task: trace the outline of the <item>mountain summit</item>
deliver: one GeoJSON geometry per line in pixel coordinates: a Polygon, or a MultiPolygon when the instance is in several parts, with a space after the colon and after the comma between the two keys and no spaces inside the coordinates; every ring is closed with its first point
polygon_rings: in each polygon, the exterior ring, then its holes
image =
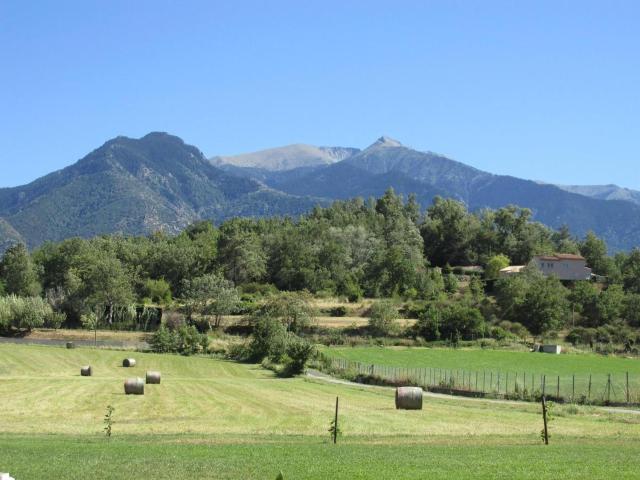
{"type": "Polygon", "coordinates": [[[341,161],[358,152],[358,149],[341,147],[320,147],[303,144],[296,144],[232,156],[216,156],[211,159],[211,163],[218,166],[227,165],[244,168],[253,168],[271,171],[285,171],[303,167],[312,167],[320,165],[328,165],[341,161]]]}
{"type": "Polygon", "coordinates": [[[374,143],[369,146],[366,150],[383,147],[403,147],[403,145],[398,141],[390,137],[386,136],[382,136],[377,139],[374,143]]]}

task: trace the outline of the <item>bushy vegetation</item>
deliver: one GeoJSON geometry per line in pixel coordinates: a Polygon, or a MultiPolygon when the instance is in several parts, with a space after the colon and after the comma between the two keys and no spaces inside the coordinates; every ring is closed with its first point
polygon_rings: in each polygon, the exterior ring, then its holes
{"type": "Polygon", "coordinates": [[[206,353],[209,343],[209,339],[207,335],[199,333],[195,327],[183,325],[175,330],[162,326],[153,334],[149,342],[152,350],[157,353],[178,353],[184,355],[192,355],[198,353],[206,353]]]}
{"type": "Polygon", "coordinates": [[[60,318],[55,316],[50,306],[46,301],[39,297],[20,297],[14,294],[4,297],[0,297],[0,332],[10,333],[13,331],[30,331],[31,329],[44,326],[46,322],[59,326],[57,322],[60,318]]]}
{"type": "Polygon", "coordinates": [[[283,376],[292,376],[302,373],[308,360],[313,356],[315,349],[313,344],[295,334],[313,321],[313,311],[307,294],[283,293],[271,299],[251,316],[252,333],[248,342],[233,349],[230,354],[235,360],[259,362],[266,360],[272,363],[282,365],[282,368],[276,370],[283,376]]]}
{"type": "MultiPolygon", "coordinates": [[[[546,337],[565,327],[596,329],[608,326],[627,333],[640,327],[640,250],[608,256],[606,244],[590,232],[584,239],[575,239],[565,227],[555,231],[531,221],[531,211],[514,206],[470,213],[461,202],[437,197],[425,212],[421,212],[414,197],[404,200],[390,189],[380,199],[341,201],[298,218],[230,219],[217,228],[209,222],[197,222],[175,237],[159,233],[144,237],[103,236],[86,240],[77,238],[44,245],[31,254],[20,244],[8,249],[0,263],[0,285],[5,294],[28,298],[44,297],[55,315],[49,315],[49,326],[77,326],[93,311],[100,325],[116,328],[155,328],[159,314],[149,321],[150,310],[140,310],[145,305],[181,312],[200,332],[222,327],[222,319],[228,314],[246,315],[252,328],[258,315],[279,318],[287,333],[300,334],[311,327],[315,311],[304,309],[310,296],[336,296],[356,301],[362,297],[391,298],[420,324],[410,331],[398,331],[390,318],[395,316],[385,301],[372,307],[369,334],[405,336],[453,342],[482,337],[546,337]],[[509,264],[527,265],[535,254],[557,252],[583,254],[595,273],[607,279],[599,284],[587,282],[562,283],[528,268],[520,275],[499,279],[498,270],[509,264]],[[505,328],[503,321],[519,328],[505,328]]],[[[629,352],[635,344],[633,335],[625,335],[623,342],[629,352]]],[[[343,306],[328,312],[338,317],[347,313],[343,306]]],[[[572,335],[572,341],[584,342],[582,335],[572,335]]],[[[611,335],[612,344],[623,337],[611,335]]]]}

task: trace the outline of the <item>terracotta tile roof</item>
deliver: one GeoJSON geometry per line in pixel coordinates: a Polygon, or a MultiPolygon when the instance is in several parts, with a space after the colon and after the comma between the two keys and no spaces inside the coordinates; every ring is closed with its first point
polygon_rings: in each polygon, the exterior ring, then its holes
{"type": "Polygon", "coordinates": [[[553,255],[539,255],[535,257],[541,260],[550,261],[570,260],[575,261],[583,261],[586,259],[580,255],[570,254],[555,254],[553,255]]]}

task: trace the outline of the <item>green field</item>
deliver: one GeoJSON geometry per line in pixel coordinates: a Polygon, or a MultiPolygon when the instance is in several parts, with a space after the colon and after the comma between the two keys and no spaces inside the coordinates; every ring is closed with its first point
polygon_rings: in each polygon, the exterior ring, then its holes
{"type": "Polygon", "coordinates": [[[281,469],[287,478],[414,478],[427,475],[431,478],[580,478],[636,478],[639,472],[634,459],[640,452],[640,415],[610,413],[590,406],[573,409],[558,405],[551,427],[553,445],[544,448],[539,439],[541,422],[538,405],[426,397],[423,411],[395,411],[392,389],[340,385],[304,378],[280,379],[259,367],[206,358],[134,353],[139,365],[131,369],[120,367],[124,352],[78,348],[71,350],[56,347],[0,345],[0,471],[10,471],[15,478],[216,478],[223,479],[274,478],[281,469]],[[148,385],[145,396],[124,396],[122,383],[126,376],[143,375],[146,369],[162,370],[162,384],[148,385]],[[328,429],[336,396],[340,396],[342,436],[337,447],[329,443],[328,429]],[[115,407],[112,440],[102,436],[102,418],[109,403],[115,407]],[[80,377],[79,367],[90,363],[94,369],[94,377],[80,377]]]}
{"type": "MultiPolygon", "coordinates": [[[[627,372],[629,380],[630,401],[637,403],[640,399],[640,360],[636,358],[610,357],[592,354],[568,354],[554,355],[550,354],[474,348],[453,349],[449,348],[387,347],[332,347],[321,350],[329,356],[369,365],[396,367],[401,376],[406,369],[435,369],[440,376],[445,371],[462,378],[462,370],[471,378],[470,383],[475,386],[475,373],[478,372],[481,384],[484,376],[488,385],[490,374],[494,387],[499,373],[502,381],[501,389],[504,389],[504,381],[508,379],[511,390],[518,374],[518,382],[530,385],[532,380],[537,389],[543,374],[546,378],[548,392],[556,393],[558,376],[560,379],[560,394],[569,397],[575,389],[576,396],[588,390],[589,379],[591,375],[591,398],[601,398],[605,395],[608,376],[611,375],[611,401],[626,402],[626,390],[627,372]]],[[[410,375],[417,373],[409,370],[410,375]]]]}

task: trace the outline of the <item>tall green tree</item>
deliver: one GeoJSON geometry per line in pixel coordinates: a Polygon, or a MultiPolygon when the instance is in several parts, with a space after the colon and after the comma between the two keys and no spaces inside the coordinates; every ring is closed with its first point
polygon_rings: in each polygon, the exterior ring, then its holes
{"type": "Polygon", "coordinates": [[[420,229],[424,243],[426,257],[434,265],[443,267],[447,264],[452,265],[464,265],[472,263],[476,260],[472,243],[479,226],[477,219],[468,213],[464,204],[452,199],[444,199],[438,196],[433,199],[432,205],[427,209],[427,216],[420,229]]]}
{"type": "Polygon", "coordinates": [[[509,266],[510,262],[509,258],[506,255],[500,254],[491,257],[488,261],[485,268],[485,278],[488,280],[494,280],[498,278],[500,273],[500,270],[509,266]]]}
{"type": "Polygon", "coordinates": [[[605,241],[599,238],[591,231],[589,231],[584,240],[579,244],[581,254],[586,260],[588,266],[592,269],[594,273],[601,275],[608,275],[609,271],[607,257],[607,247],[605,241]]]}
{"type": "Polygon", "coordinates": [[[633,293],[640,293],[640,248],[635,248],[628,256],[624,262],[622,267],[624,287],[626,291],[633,293]]]}
{"type": "Polygon", "coordinates": [[[189,319],[193,321],[195,313],[207,317],[213,316],[214,322],[207,321],[208,329],[220,327],[223,315],[229,315],[237,306],[240,300],[238,292],[233,283],[218,274],[209,274],[191,279],[184,279],[182,287],[184,307],[189,319]]]}
{"type": "Polygon", "coordinates": [[[42,289],[38,279],[38,274],[35,266],[26,248],[23,244],[16,244],[8,249],[3,256],[0,266],[0,277],[2,277],[6,293],[22,296],[38,296],[42,289]]]}
{"type": "Polygon", "coordinates": [[[238,220],[223,224],[219,240],[219,247],[218,262],[222,267],[226,277],[237,284],[263,280],[266,273],[266,253],[257,234],[253,231],[245,227],[238,220]]]}
{"type": "Polygon", "coordinates": [[[522,323],[531,333],[541,335],[557,330],[563,326],[569,315],[568,291],[555,276],[546,277],[538,270],[532,267],[527,267],[522,274],[499,279],[496,285],[497,294],[496,298],[502,317],[510,321],[522,323]]]}
{"type": "Polygon", "coordinates": [[[130,274],[118,259],[105,253],[99,253],[94,257],[87,259],[80,274],[83,284],[82,289],[87,305],[91,307],[102,306],[106,307],[106,319],[109,324],[113,323],[115,306],[126,307],[131,305],[135,298],[130,274]]]}

